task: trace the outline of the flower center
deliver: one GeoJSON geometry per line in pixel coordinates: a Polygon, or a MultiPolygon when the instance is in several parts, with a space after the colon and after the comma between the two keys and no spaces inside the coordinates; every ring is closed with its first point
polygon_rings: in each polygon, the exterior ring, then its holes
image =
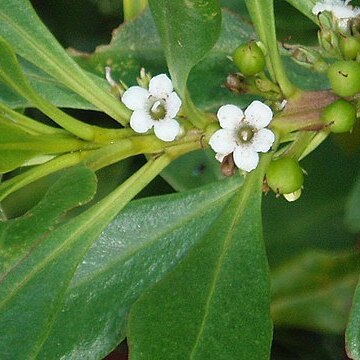
{"type": "Polygon", "coordinates": [[[150,115],[153,120],[159,120],[164,118],[166,114],[165,102],[161,100],[158,100],[154,102],[150,109],[150,115]]]}
{"type": "Polygon", "coordinates": [[[254,135],[254,128],[248,125],[244,125],[246,126],[241,127],[238,132],[238,138],[241,143],[249,143],[252,139],[254,135]]]}

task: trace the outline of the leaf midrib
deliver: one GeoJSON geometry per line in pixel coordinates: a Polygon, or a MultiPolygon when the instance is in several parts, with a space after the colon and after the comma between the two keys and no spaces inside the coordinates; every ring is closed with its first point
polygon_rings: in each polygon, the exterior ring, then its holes
{"type": "Polygon", "coordinates": [[[239,202],[230,227],[225,239],[223,243],[222,250],[214,269],[214,275],[212,283],[210,284],[209,293],[204,310],[204,314],[200,325],[198,335],[195,340],[195,342],[189,356],[190,359],[192,359],[196,356],[196,352],[200,344],[201,339],[202,335],[205,330],[207,320],[209,315],[211,302],[215,293],[216,288],[221,271],[222,266],[228,249],[231,242],[232,236],[235,230],[235,227],[245,209],[245,206],[241,206],[246,203],[251,192],[252,186],[245,186],[240,190],[241,194],[239,196],[241,197],[239,202]]]}

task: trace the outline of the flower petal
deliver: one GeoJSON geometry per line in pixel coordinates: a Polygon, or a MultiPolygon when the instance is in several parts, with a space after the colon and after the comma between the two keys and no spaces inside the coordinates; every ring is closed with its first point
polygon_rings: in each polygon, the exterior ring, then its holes
{"type": "Polygon", "coordinates": [[[226,155],[232,152],[235,148],[236,144],[236,140],[234,136],[233,132],[230,131],[225,129],[220,129],[215,132],[211,137],[209,141],[209,144],[214,151],[218,153],[224,154],[226,155]]]}
{"type": "Polygon", "coordinates": [[[250,149],[245,149],[239,146],[237,146],[234,151],[233,156],[235,164],[238,168],[247,172],[249,172],[256,168],[258,164],[259,160],[259,156],[257,152],[253,151],[250,149]]]}
{"type": "Polygon", "coordinates": [[[146,111],[142,110],[135,110],[132,115],[130,119],[130,126],[135,132],[140,133],[144,133],[151,129],[154,123],[154,122],[146,111]]]}
{"type": "Polygon", "coordinates": [[[145,109],[148,101],[149,94],[148,90],[145,89],[139,86],[132,86],[126,90],[122,96],[121,100],[125,105],[127,107],[132,110],[136,110],[145,109]]]}
{"type": "Polygon", "coordinates": [[[219,120],[221,127],[225,129],[236,129],[240,125],[241,121],[244,117],[244,113],[241,109],[234,105],[228,104],[229,105],[224,105],[220,107],[217,113],[217,116],[219,120]]]}
{"type": "Polygon", "coordinates": [[[257,100],[255,100],[248,106],[244,113],[247,121],[249,124],[259,129],[266,127],[270,122],[272,120],[273,114],[273,113],[270,107],[263,103],[257,100]]]}
{"type": "Polygon", "coordinates": [[[332,9],[332,13],[336,18],[341,19],[348,19],[356,16],[354,11],[353,10],[350,6],[338,6],[334,5],[332,9]]]}
{"type": "Polygon", "coordinates": [[[254,136],[252,143],[252,149],[257,152],[268,152],[272,145],[275,140],[275,136],[273,132],[271,130],[267,129],[260,129],[254,136]]]}
{"type": "Polygon", "coordinates": [[[149,83],[149,91],[150,95],[156,98],[160,99],[164,99],[170,95],[173,90],[173,87],[172,82],[166,74],[159,74],[151,79],[149,83]]]}
{"type": "Polygon", "coordinates": [[[176,116],[180,109],[182,102],[176,92],[172,92],[167,99],[166,102],[167,117],[172,118],[173,118],[176,116]]]}
{"type": "Polygon", "coordinates": [[[166,118],[165,119],[156,121],[154,123],[154,131],[156,136],[160,139],[167,142],[172,141],[173,141],[180,131],[180,126],[178,122],[174,119],[166,118]]]}

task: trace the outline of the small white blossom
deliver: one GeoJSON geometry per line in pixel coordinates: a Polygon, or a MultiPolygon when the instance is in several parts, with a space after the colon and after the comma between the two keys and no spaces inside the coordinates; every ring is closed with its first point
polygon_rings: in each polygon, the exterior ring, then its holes
{"type": "Polygon", "coordinates": [[[331,12],[333,16],[339,23],[342,28],[346,25],[348,20],[359,15],[360,13],[360,8],[354,7],[348,3],[352,0],[341,1],[343,0],[325,0],[316,3],[312,10],[313,15],[318,15],[322,12],[326,11],[331,12]]]}
{"type": "Polygon", "coordinates": [[[233,153],[234,162],[237,167],[247,172],[251,171],[257,167],[259,160],[258,152],[267,152],[271,147],[275,139],[273,132],[265,127],[271,122],[273,115],[272,110],[266,105],[259,101],[253,101],[244,112],[235,105],[223,105],[218,111],[217,115],[222,129],[216,131],[209,140],[209,144],[216,153],[216,159],[221,162],[228,154],[233,153]]]}
{"type": "Polygon", "coordinates": [[[156,136],[163,141],[173,141],[180,131],[180,124],[174,119],[178,112],[181,106],[181,100],[177,94],[173,90],[173,86],[171,81],[165,74],[161,74],[154,77],[150,80],[148,90],[139,86],[133,86],[126,90],[122,97],[122,102],[133,112],[130,119],[130,126],[135,132],[144,133],[153,128],[156,136]]]}

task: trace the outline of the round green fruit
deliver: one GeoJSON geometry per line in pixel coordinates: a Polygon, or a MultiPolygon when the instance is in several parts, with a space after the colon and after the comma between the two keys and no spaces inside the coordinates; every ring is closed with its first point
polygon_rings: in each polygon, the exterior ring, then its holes
{"type": "Polygon", "coordinates": [[[241,45],[233,52],[233,61],[241,73],[246,76],[252,76],[264,70],[265,64],[265,57],[263,52],[259,46],[253,41],[241,45]]]}
{"type": "Polygon", "coordinates": [[[352,37],[341,37],[339,41],[339,47],[341,52],[345,59],[354,60],[355,60],[357,56],[360,51],[360,41],[358,38],[352,37]]]}
{"type": "Polygon", "coordinates": [[[330,130],[335,133],[340,133],[347,132],[351,131],[356,120],[356,107],[349,102],[343,99],[339,99],[324,108],[321,117],[326,124],[330,124],[330,130]]]}
{"type": "Polygon", "coordinates": [[[352,96],[359,92],[360,92],[360,63],[352,60],[344,60],[342,61],[338,61],[330,66],[327,73],[330,84],[334,92],[338,95],[343,97],[352,96]]]}
{"type": "Polygon", "coordinates": [[[301,188],[304,182],[304,178],[302,170],[297,160],[288,157],[284,157],[271,162],[267,170],[266,175],[267,183],[271,189],[275,192],[279,194],[289,194],[294,192],[301,188]]]}

